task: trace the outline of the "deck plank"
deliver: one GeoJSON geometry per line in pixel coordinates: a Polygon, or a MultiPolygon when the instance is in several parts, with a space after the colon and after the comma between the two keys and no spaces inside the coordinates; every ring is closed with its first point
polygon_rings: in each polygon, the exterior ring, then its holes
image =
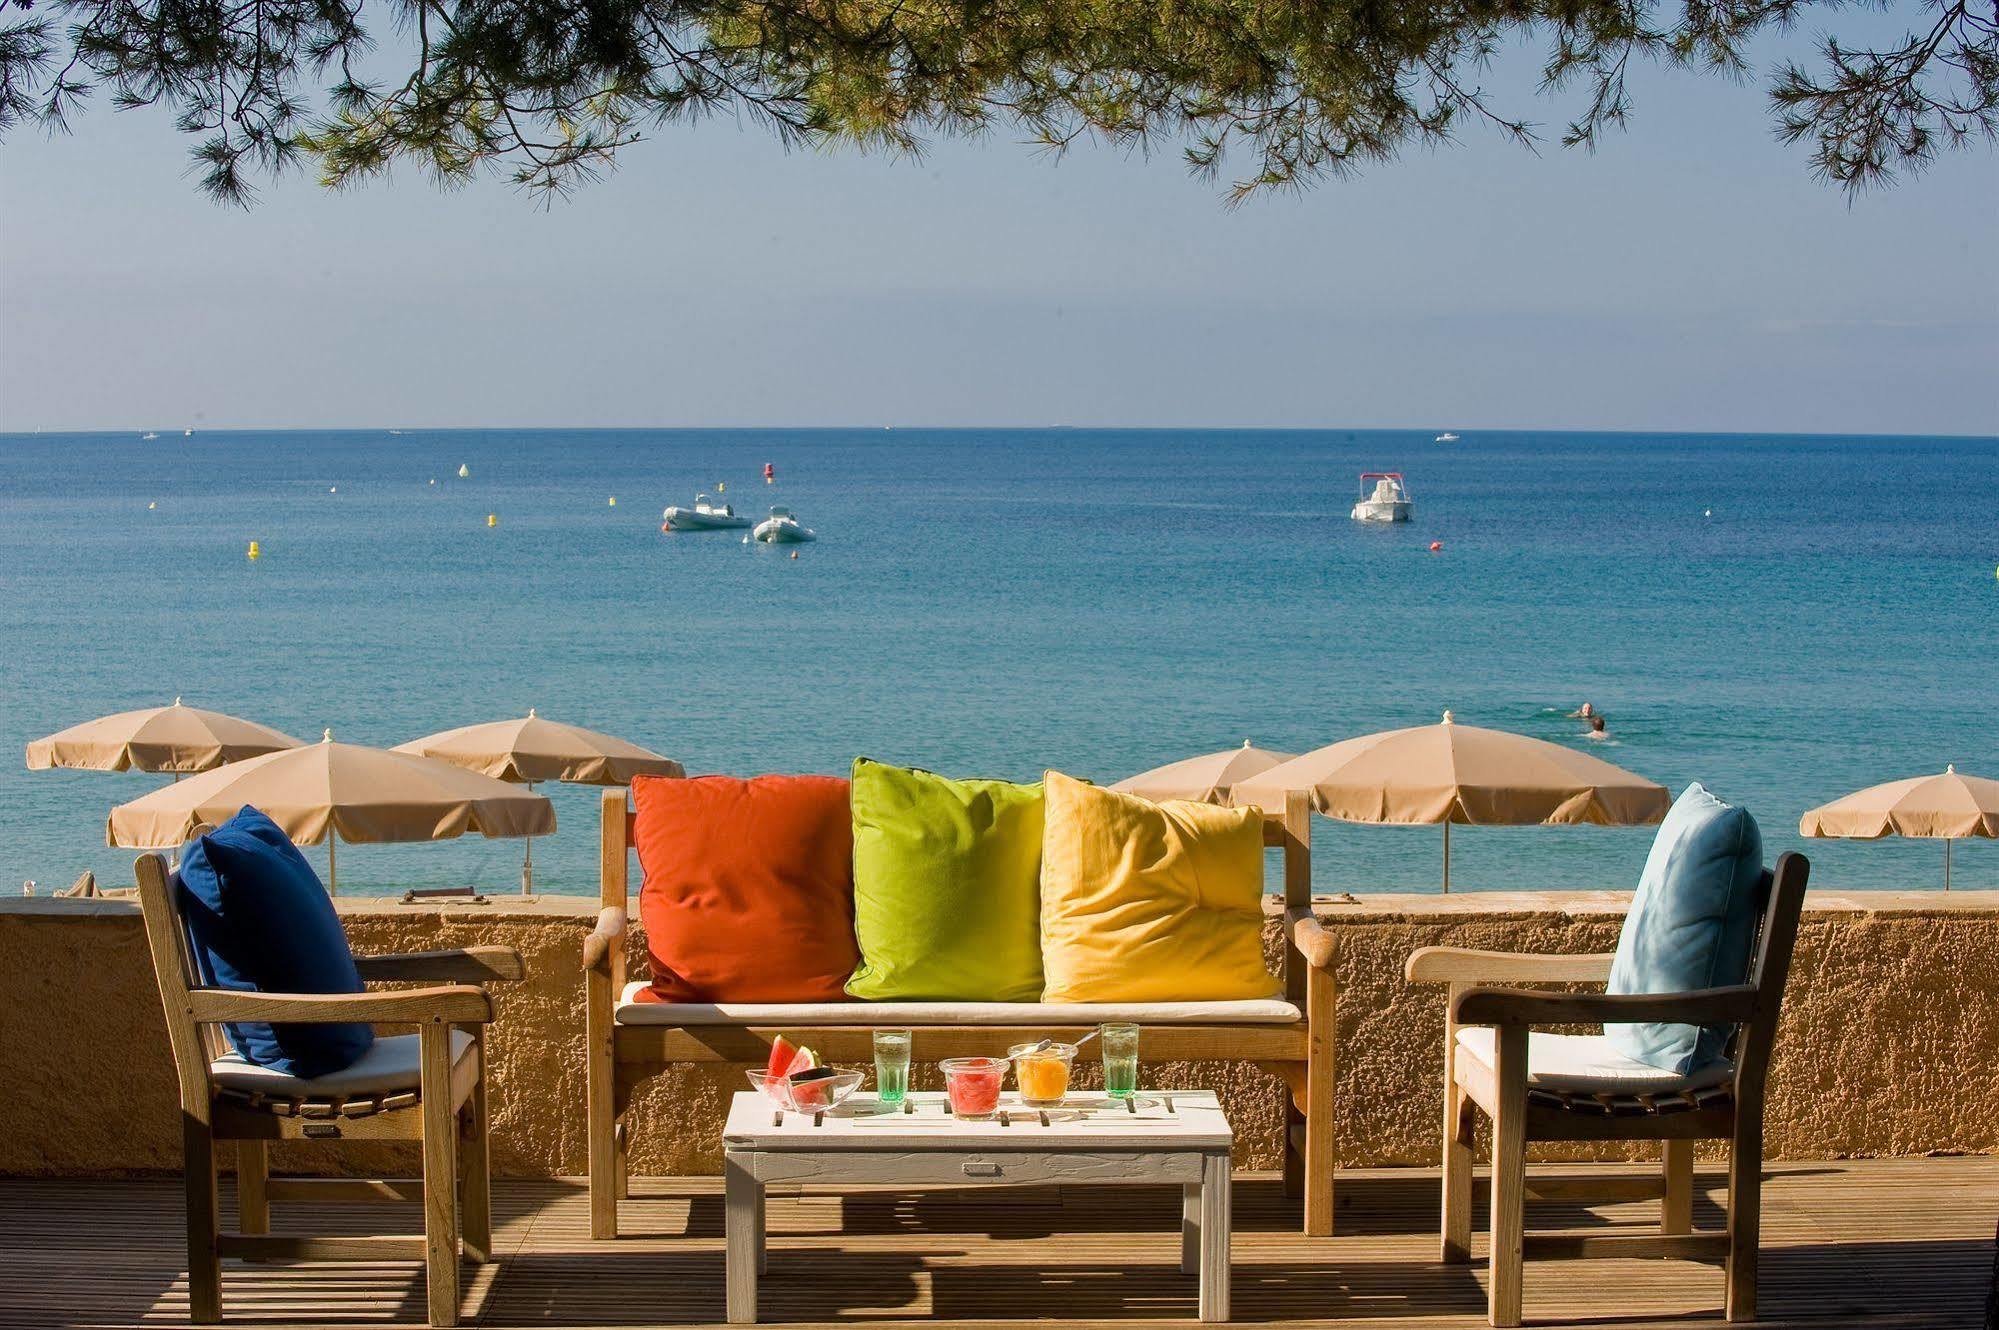
{"type": "MultiPolygon", "coordinates": [[[[1193,1324],[1196,1281],[1179,1273],[1178,1189],[1046,1187],[954,1192],[774,1193],[770,1206],[771,1269],[760,1290],[763,1320],[806,1326],[1012,1325],[1038,1319],[1133,1329],[1193,1324]]],[[[1989,1283],[1999,1157],[1779,1164],[1766,1187],[1761,1326],[1912,1330],[1978,1325],[1989,1283]]],[[[622,1213],[626,1236],[607,1244],[590,1241],[587,1195],[579,1182],[500,1182],[494,1189],[496,1263],[466,1268],[465,1324],[498,1327],[686,1326],[718,1323],[722,1316],[722,1196],[718,1179],[638,1179],[622,1213]]],[[[1431,1171],[1379,1170],[1342,1175],[1338,1238],[1305,1239],[1275,1177],[1238,1179],[1232,1291],[1237,1321],[1273,1326],[1342,1324],[1360,1330],[1471,1330],[1484,1324],[1484,1183],[1478,1187],[1473,1264],[1449,1267],[1436,1262],[1437,1179],[1431,1171]]],[[[100,1330],[184,1324],[188,1306],[178,1184],[171,1180],[0,1180],[0,1328],[100,1330]]],[[[229,1324],[304,1328],[422,1325],[426,1306],[420,1262],[246,1264],[224,1262],[224,1307],[229,1324]]],[[[1528,1323],[1585,1322],[1595,1330],[1679,1330],[1720,1324],[1721,1271],[1695,1262],[1619,1260],[1529,1264],[1525,1288],[1528,1323]]],[[[277,1203],[274,1233],[421,1232],[416,1205],[277,1203]]],[[[1613,1229],[1652,1221],[1656,1200],[1587,1205],[1562,1201],[1529,1205],[1529,1228],[1613,1229]]],[[[1723,1176],[1708,1166],[1696,1175],[1695,1226],[1719,1223],[1723,1176]]],[[[233,1221],[233,1197],[225,1186],[225,1222],[233,1221]]]]}

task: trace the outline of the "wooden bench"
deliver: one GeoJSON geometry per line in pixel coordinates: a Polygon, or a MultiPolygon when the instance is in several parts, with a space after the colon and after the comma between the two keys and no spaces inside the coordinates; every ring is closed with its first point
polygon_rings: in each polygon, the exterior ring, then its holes
{"type": "Polygon", "coordinates": [[[605,1240],[617,1234],[617,1202],[627,1193],[628,1143],[622,1120],[636,1087],[673,1065],[709,1063],[761,1065],[774,1038],[809,1030],[812,1046],[833,1063],[868,1064],[875,1027],[911,1028],[913,1060],[930,1063],[949,1056],[1005,1055],[1010,1045],[1044,1037],[1074,1039],[1103,1021],[1137,1018],[1144,1027],[1143,1056],[1148,1063],[1254,1061],[1282,1077],[1289,1088],[1284,1176],[1287,1194],[1302,1195],[1304,1232],[1330,1236],[1333,1218],[1334,940],[1312,915],[1308,802],[1293,794],[1282,814],[1265,814],[1265,845],[1283,849],[1284,946],[1280,998],[1257,1003],[1072,1005],[955,1003],[830,1003],[821,1010],[789,1004],[677,1005],[629,1001],[625,958],[633,816],[625,791],[606,791],[603,803],[599,920],[584,946],[589,1184],[592,1237],[605,1240]]]}

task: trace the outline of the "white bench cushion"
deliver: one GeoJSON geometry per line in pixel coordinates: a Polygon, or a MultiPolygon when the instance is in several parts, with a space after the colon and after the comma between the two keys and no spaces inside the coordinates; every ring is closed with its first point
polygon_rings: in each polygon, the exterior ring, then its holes
{"type": "MultiPolygon", "coordinates": [[[[1723,1062],[1684,1076],[1635,1061],[1616,1050],[1603,1035],[1566,1035],[1532,1030],[1528,1039],[1529,1087],[1578,1094],[1670,1094],[1722,1084],[1733,1077],[1733,1065],[1723,1062]]],[[[1457,1036],[1460,1082],[1476,1079],[1484,1086],[1491,1086],[1496,1059],[1496,1032],[1493,1026],[1474,1026],[1461,1029],[1457,1036]]]]}
{"type": "MultiPolygon", "coordinates": [[[[419,1089],[420,1082],[420,1035],[408,1034],[378,1037],[367,1052],[348,1068],[315,1078],[300,1078],[252,1063],[233,1051],[211,1062],[210,1077],[215,1086],[282,1099],[324,1099],[372,1096],[419,1089]]],[[[463,1100],[480,1072],[471,1034],[453,1028],[449,1034],[453,1071],[454,1100],[463,1100]]]]}
{"type": "Polygon", "coordinates": [[[1304,1019],[1299,1007],[1280,998],[1235,1001],[1090,1004],[864,1001],[813,1003],[735,1003],[701,1004],[644,1002],[637,997],[648,985],[643,980],[628,983],[614,1014],[619,1023],[633,1025],[692,1026],[742,1025],[798,1027],[825,1026],[1087,1026],[1116,1020],[1148,1024],[1292,1024],[1304,1019]]]}

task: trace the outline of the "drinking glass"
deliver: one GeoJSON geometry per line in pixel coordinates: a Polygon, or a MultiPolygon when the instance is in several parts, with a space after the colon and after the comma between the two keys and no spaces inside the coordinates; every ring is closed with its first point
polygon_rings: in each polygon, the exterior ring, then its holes
{"type": "Polygon", "coordinates": [[[1128,1098],[1135,1095],[1137,1088],[1139,1025],[1126,1023],[1113,1023],[1100,1026],[1105,1093],[1118,1098],[1128,1098]]]}
{"type": "Polygon", "coordinates": [[[908,1029],[876,1030],[873,1036],[873,1046],[877,1084],[877,1099],[882,1104],[901,1104],[907,1096],[910,1064],[911,1033],[908,1029]]]}

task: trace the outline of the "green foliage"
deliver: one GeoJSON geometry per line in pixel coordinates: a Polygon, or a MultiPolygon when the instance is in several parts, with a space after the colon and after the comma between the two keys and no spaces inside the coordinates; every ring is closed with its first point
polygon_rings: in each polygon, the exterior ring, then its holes
{"type": "MultiPolygon", "coordinates": [[[[367,177],[408,159],[449,183],[496,163],[533,190],[564,190],[589,177],[656,126],[721,111],[758,122],[789,143],[836,142],[913,153],[927,136],[1013,128],[1054,152],[1086,137],[1147,151],[1174,143],[1197,172],[1232,175],[1232,196],[1340,177],[1417,145],[1451,142],[1465,124],[1484,124],[1527,146],[1539,141],[1530,123],[1498,108],[1478,80],[1504,43],[1545,43],[1543,93],[1579,101],[1560,141],[1592,148],[1631,111],[1625,76],[1634,57],[1743,77],[1745,42],[1810,10],[1835,16],[1840,0],[1508,0],[589,0],[376,0],[146,0],[0,0],[0,134],[30,120],[63,126],[81,100],[99,91],[121,107],[165,104],[192,136],[203,187],[220,199],[246,201],[252,179],[309,158],[330,186],[367,177]],[[387,82],[363,72],[387,66],[407,71],[387,82]]],[[[1781,137],[1812,144],[1815,170],[1849,189],[1888,179],[1999,127],[1999,11],[1922,0],[1921,30],[1888,50],[1854,50],[1827,35],[1815,66],[1777,70],[1770,92],[1781,137]]]]}

